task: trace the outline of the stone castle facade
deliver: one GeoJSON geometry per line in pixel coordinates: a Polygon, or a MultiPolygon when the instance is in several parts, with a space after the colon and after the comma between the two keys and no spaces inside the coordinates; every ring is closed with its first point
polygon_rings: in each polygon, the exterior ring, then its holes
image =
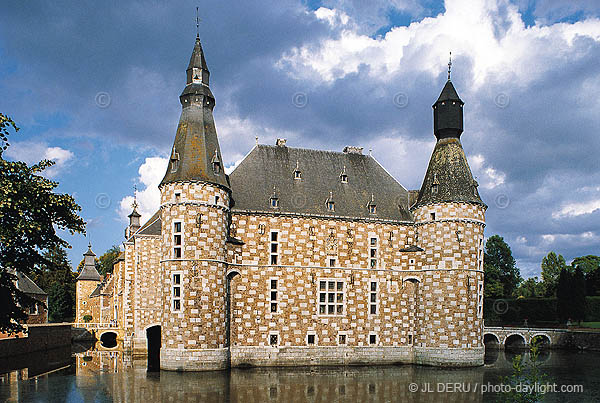
{"type": "Polygon", "coordinates": [[[212,112],[216,101],[209,87],[209,73],[200,41],[198,37],[187,70],[187,83],[180,97],[182,112],[165,177],[160,185],[161,205],[155,215],[142,226],[135,205],[125,235],[124,249],[111,274],[102,280],[93,267],[93,253],[89,250],[77,284],[77,323],[90,314],[90,322],[122,330],[124,348],[160,355],[161,370],[210,370],[241,366],[264,366],[411,363],[445,366],[474,366],[483,364],[483,243],[486,205],[481,200],[459,139],[463,129],[463,104],[449,79],[433,107],[436,144],[420,191],[407,191],[370,155],[362,155],[362,148],[346,147],[342,153],[288,147],[282,138],[273,146],[257,144],[230,175],[225,174],[212,112]]]}

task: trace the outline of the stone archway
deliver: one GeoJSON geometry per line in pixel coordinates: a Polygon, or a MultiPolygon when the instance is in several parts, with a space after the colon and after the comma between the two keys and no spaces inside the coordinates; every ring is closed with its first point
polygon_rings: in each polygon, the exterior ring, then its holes
{"type": "Polygon", "coordinates": [[[527,345],[524,336],[518,333],[514,333],[507,336],[504,341],[505,348],[514,349],[521,349],[526,347],[527,345]]]}
{"type": "Polygon", "coordinates": [[[160,371],[160,360],[161,338],[161,328],[158,324],[150,327],[146,329],[147,347],[147,372],[153,372],[160,371]]]}
{"type": "Polygon", "coordinates": [[[102,333],[100,337],[100,340],[102,347],[107,348],[113,348],[117,347],[117,336],[118,336],[116,332],[108,331],[103,333],[102,333]]]}

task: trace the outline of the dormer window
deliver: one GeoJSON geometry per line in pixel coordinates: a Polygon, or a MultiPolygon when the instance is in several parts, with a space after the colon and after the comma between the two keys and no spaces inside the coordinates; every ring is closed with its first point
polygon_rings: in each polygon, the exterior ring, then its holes
{"type": "Polygon", "coordinates": [[[340,179],[341,183],[348,183],[348,175],[346,173],[346,167],[344,166],[342,171],[340,175],[340,179]]]}
{"type": "Polygon", "coordinates": [[[175,148],[173,148],[173,149],[170,160],[171,164],[171,172],[175,172],[178,170],[179,164],[179,153],[176,152],[175,148]]]}
{"type": "Polygon", "coordinates": [[[370,214],[376,214],[377,210],[376,209],[376,204],[374,200],[374,195],[373,193],[371,199],[367,205],[367,207],[369,211],[370,214]]]}
{"type": "Polygon", "coordinates": [[[478,188],[479,184],[478,184],[477,180],[474,179],[473,182],[473,190],[474,196],[478,196],[478,188]]]}
{"type": "Polygon", "coordinates": [[[213,172],[218,175],[221,171],[221,162],[218,154],[218,150],[216,149],[215,148],[215,152],[211,161],[213,169],[213,172]]]}
{"type": "Polygon", "coordinates": [[[295,169],[293,173],[293,176],[295,180],[301,180],[302,178],[302,173],[299,168],[299,160],[298,162],[297,160],[295,169]]]}
{"type": "Polygon", "coordinates": [[[333,197],[331,190],[328,198],[326,201],[327,210],[331,212],[335,211],[335,204],[333,198],[333,197]]]}
{"type": "Polygon", "coordinates": [[[431,186],[431,190],[432,194],[438,194],[439,182],[437,178],[437,174],[434,174],[433,181],[431,186]]]}
{"type": "Polygon", "coordinates": [[[279,199],[277,195],[275,185],[273,188],[273,193],[270,199],[270,207],[273,208],[278,208],[279,206],[279,199]]]}

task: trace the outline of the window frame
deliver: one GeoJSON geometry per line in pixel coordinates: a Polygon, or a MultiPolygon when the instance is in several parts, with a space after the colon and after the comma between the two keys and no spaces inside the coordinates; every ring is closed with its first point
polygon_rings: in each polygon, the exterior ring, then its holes
{"type": "Polygon", "coordinates": [[[347,288],[345,279],[337,278],[319,278],[316,283],[317,291],[317,298],[316,302],[317,316],[324,317],[344,317],[346,314],[346,294],[347,288]],[[330,288],[330,283],[333,282],[333,288],[330,288]],[[324,289],[321,288],[321,283],[324,283],[324,289]],[[339,288],[339,283],[341,283],[341,291],[339,288]],[[323,301],[321,296],[323,293],[323,301]]]}
{"type": "Polygon", "coordinates": [[[271,230],[269,233],[269,265],[276,266],[280,265],[280,249],[279,230],[271,230]],[[273,252],[273,246],[277,247],[276,248],[276,253],[273,252]],[[273,234],[276,234],[275,240],[273,240],[273,234]],[[275,256],[275,262],[272,260],[275,256]]]}
{"type": "Polygon", "coordinates": [[[172,253],[173,259],[183,259],[184,251],[184,219],[177,219],[172,221],[172,243],[173,241],[172,249],[172,253]],[[176,232],[176,225],[179,224],[180,228],[178,232],[176,232]],[[180,243],[176,244],[177,236],[179,236],[179,242],[180,243]],[[177,256],[177,250],[179,250],[179,256],[177,256]]]}
{"type": "Polygon", "coordinates": [[[171,275],[170,277],[171,281],[170,286],[170,309],[171,313],[184,313],[184,298],[183,275],[183,271],[179,270],[171,271],[171,275]],[[175,302],[177,299],[179,302],[179,307],[177,310],[175,307],[175,302]],[[177,284],[175,281],[175,276],[179,276],[179,281],[177,284]],[[174,295],[176,294],[175,289],[179,289],[179,296],[174,295]]]}
{"type": "Polygon", "coordinates": [[[371,269],[378,269],[379,267],[379,239],[377,235],[372,234],[370,235],[369,236],[369,249],[368,268],[371,269]],[[374,239],[375,241],[375,245],[373,246],[372,240],[374,239]],[[372,256],[373,252],[373,250],[375,251],[375,255],[374,257],[372,256]],[[372,263],[375,262],[375,264],[372,263]]]}
{"type": "Polygon", "coordinates": [[[269,313],[274,314],[279,313],[279,279],[276,277],[270,277],[267,283],[268,290],[269,306],[269,313]],[[275,299],[273,299],[273,292],[275,292],[275,299]],[[275,280],[275,288],[272,286],[275,280]],[[275,310],[272,308],[275,307],[275,310]]]}

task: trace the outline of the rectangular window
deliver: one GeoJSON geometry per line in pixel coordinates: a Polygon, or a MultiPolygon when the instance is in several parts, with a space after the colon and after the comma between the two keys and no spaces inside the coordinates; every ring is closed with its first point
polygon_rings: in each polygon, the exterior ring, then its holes
{"type": "Polygon", "coordinates": [[[378,284],[375,280],[370,282],[369,304],[369,314],[373,315],[378,313],[377,312],[377,301],[378,303],[377,292],[378,284]]]}
{"type": "Polygon", "coordinates": [[[479,282],[478,287],[477,297],[478,299],[478,309],[477,314],[478,318],[482,318],[483,314],[483,286],[482,282],[479,282]]]}
{"type": "Polygon", "coordinates": [[[413,344],[413,336],[414,335],[410,334],[408,336],[408,344],[411,345],[413,344]]]}
{"type": "Polygon", "coordinates": [[[372,345],[376,345],[377,343],[377,336],[374,334],[370,334],[369,337],[369,344],[372,345]]]}
{"type": "Polygon", "coordinates": [[[270,263],[271,265],[275,265],[279,264],[279,251],[278,232],[276,231],[271,231],[270,236],[270,263]]]}
{"type": "Polygon", "coordinates": [[[172,312],[181,312],[183,303],[182,300],[183,295],[182,292],[182,272],[174,272],[171,277],[171,281],[172,285],[171,290],[172,308],[172,312]]]}
{"type": "Polygon", "coordinates": [[[340,333],[339,335],[338,333],[338,345],[346,345],[347,343],[347,338],[346,334],[344,334],[340,333]]]}
{"type": "Polygon", "coordinates": [[[173,257],[177,259],[182,257],[183,243],[183,233],[182,222],[177,221],[173,223],[173,257]]]}
{"type": "Polygon", "coordinates": [[[330,267],[336,267],[336,258],[330,258],[332,257],[328,258],[329,266],[330,267]]]}
{"type": "Polygon", "coordinates": [[[430,213],[430,217],[432,221],[435,220],[436,215],[434,214],[436,213],[430,213]]]}
{"type": "Polygon", "coordinates": [[[319,281],[319,292],[318,309],[319,315],[326,315],[330,316],[335,315],[344,315],[345,286],[344,282],[337,279],[323,279],[319,281]]]}
{"type": "Polygon", "coordinates": [[[278,280],[276,279],[272,279],[269,281],[270,293],[270,312],[275,313],[277,312],[278,304],[278,298],[277,300],[278,294],[277,289],[278,284],[278,280]]]}
{"type": "Polygon", "coordinates": [[[369,256],[369,266],[372,270],[373,269],[377,268],[378,264],[378,258],[377,260],[378,250],[378,239],[375,237],[371,237],[370,239],[369,256]]]}
{"type": "Polygon", "coordinates": [[[39,313],[38,310],[38,305],[37,303],[30,307],[29,308],[29,314],[32,315],[37,315],[39,313]]]}
{"type": "Polygon", "coordinates": [[[276,334],[270,334],[269,337],[269,344],[272,346],[277,346],[278,344],[278,335],[276,334]]]}
{"type": "Polygon", "coordinates": [[[311,346],[316,344],[315,343],[316,338],[315,334],[308,334],[307,337],[307,345],[311,346]]]}

